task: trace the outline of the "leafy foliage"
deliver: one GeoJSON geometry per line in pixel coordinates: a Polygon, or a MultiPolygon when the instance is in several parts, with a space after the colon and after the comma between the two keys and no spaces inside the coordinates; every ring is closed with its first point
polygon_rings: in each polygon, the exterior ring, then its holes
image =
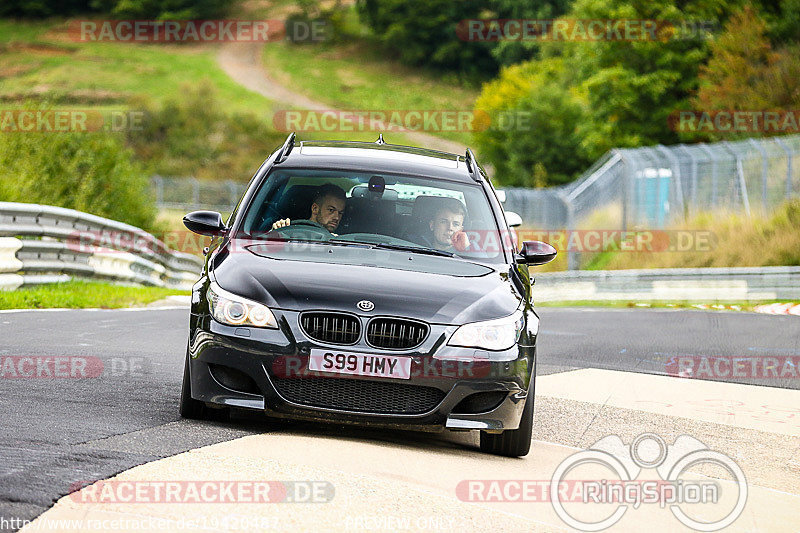
{"type": "Polygon", "coordinates": [[[372,31],[384,48],[397,56],[401,61],[414,66],[428,66],[453,71],[469,78],[485,78],[496,73],[500,66],[507,66],[538,56],[540,45],[534,41],[507,41],[469,42],[461,40],[464,36],[457,31],[459,22],[471,19],[548,19],[563,15],[573,0],[542,0],[535,2],[520,2],[516,0],[462,0],[455,2],[448,0],[357,0],[357,8],[361,19],[372,31]]]}
{"type": "Polygon", "coordinates": [[[129,129],[126,140],[133,149],[138,159],[148,162],[150,171],[165,175],[192,175],[200,178],[245,180],[249,178],[267,154],[283,142],[285,135],[269,128],[269,122],[260,119],[253,114],[233,113],[225,109],[225,103],[220,99],[211,83],[204,81],[195,86],[185,86],[181,92],[180,98],[171,98],[161,106],[144,99],[133,101],[133,108],[146,110],[142,129],[129,129]]]}
{"type": "MultiPolygon", "coordinates": [[[[550,0],[531,2],[521,2],[517,0],[494,0],[490,3],[491,11],[491,16],[500,19],[530,19],[535,20],[554,19],[565,15],[573,0],[550,0]]],[[[505,40],[494,43],[491,53],[499,65],[506,66],[538,57],[540,52],[540,44],[534,40],[522,40],[516,41],[505,40]]]]}
{"type": "Polygon", "coordinates": [[[468,77],[486,77],[497,71],[497,66],[491,55],[489,43],[466,43],[460,40],[456,30],[460,20],[479,17],[486,2],[479,0],[460,0],[456,2],[449,0],[357,0],[357,7],[361,20],[369,26],[383,47],[405,63],[414,66],[426,66],[454,71],[468,77]]]}
{"type": "MultiPolygon", "coordinates": [[[[768,15],[759,15],[766,9],[759,6],[745,9],[746,15],[734,16],[723,34],[716,39],[701,32],[682,32],[679,26],[659,26],[655,39],[630,40],[556,41],[539,43],[538,57],[502,72],[498,79],[484,85],[476,106],[495,120],[506,110],[533,110],[541,117],[540,130],[513,135],[493,128],[475,135],[478,149],[498,171],[498,179],[505,184],[525,184],[532,180],[533,160],[543,163],[550,185],[574,179],[582,168],[611,148],[678,143],[682,138],[669,127],[670,113],[701,104],[707,108],[724,106],[734,102],[756,109],[772,106],[797,105],[800,72],[796,47],[772,52],[768,38],[771,29],[768,15]]],[[[638,0],[575,0],[564,18],[612,20],[639,19],[662,21],[701,21],[712,26],[721,24],[740,9],[738,0],[654,0],[646,3],[638,0]]],[[[786,21],[780,28],[781,35],[791,35],[794,25],[786,21]]],[[[790,9],[796,0],[782,0],[780,9],[790,9]]]]}
{"type": "Polygon", "coordinates": [[[571,180],[573,175],[583,169],[590,161],[580,141],[576,127],[585,117],[585,109],[579,97],[563,90],[565,71],[562,58],[551,58],[535,63],[525,63],[504,69],[498,79],[486,85],[475,105],[477,110],[487,113],[491,120],[489,129],[475,133],[475,140],[483,158],[494,165],[498,182],[508,186],[540,186],[565,183],[571,180]]]}
{"type": "Polygon", "coordinates": [[[132,160],[132,154],[118,137],[104,133],[12,133],[0,135],[0,201],[36,203],[66,207],[121,221],[148,230],[154,230],[155,210],[149,187],[149,181],[143,168],[132,160]]]}
{"type": "MultiPolygon", "coordinates": [[[[800,47],[797,43],[785,45],[775,49],[768,38],[769,28],[765,20],[751,7],[745,7],[730,18],[723,33],[711,46],[712,57],[700,70],[700,87],[692,102],[695,109],[706,111],[715,110],[773,110],[780,109],[795,110],[800,103],[800,64],[797,59],[800,55],[800,47]]],[[[759,132],[718,132],[709,134],[704,137],[712,140],[742,136],[750,137],[757,136],[759,132]]]]}

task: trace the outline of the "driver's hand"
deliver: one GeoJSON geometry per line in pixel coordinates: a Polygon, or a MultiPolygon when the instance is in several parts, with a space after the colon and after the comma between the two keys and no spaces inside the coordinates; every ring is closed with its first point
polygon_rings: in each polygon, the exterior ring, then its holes
{"type": "Polygon", "coordinates": [[[467,234],[463,231],[459,231],[454,233],[451,239],[453,246],[457,251],[462,252],[469,248],[470,244],[467,234]]]}
{"type": "Polygon", "coordinates": [[[272,224],[272,230],[274,230],[285,227],[290,225],[290,220],[291,219],[287,218],[285,219],[279,220],[272,224]]]}

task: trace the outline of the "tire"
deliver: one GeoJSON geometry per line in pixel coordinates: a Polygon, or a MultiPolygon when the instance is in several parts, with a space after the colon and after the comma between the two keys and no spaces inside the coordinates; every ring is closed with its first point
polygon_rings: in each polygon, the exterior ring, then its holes
{"type": "Polygon", "coordinates": [[[519,428],[515,430],[506,430],[499,434],[489,434],[482,431],[480,435],[480,448],[482,452],[509,457],[522,457],[529,453],[531,444],[533,423],[534,401],[534,392],[533,387],[530,387],[521,418],[519,428]]]}
{"type": "Polygon", "coordinates": [[[203,420],[208,418],[207,414],[207,410],[203,402],[196,400],[191,397],[191,384],[189,366],[189,355],[187,351],[184,369],[179,407],[179,413],[182,418],[198,420],[203,420]]]}

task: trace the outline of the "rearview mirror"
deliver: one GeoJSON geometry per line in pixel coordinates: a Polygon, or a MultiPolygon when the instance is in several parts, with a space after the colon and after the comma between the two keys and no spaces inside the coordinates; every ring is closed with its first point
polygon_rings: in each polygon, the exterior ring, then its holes
{"type": "Polygon", "coordinates": [[[216,236],[224,233],[227,229],[224,224],[220,213],[212,211],[195,211],[183,216],[183,224],[191,231],[201,235],[212,236],[216,236]]]}
{"type": "Polygon", "coordinates": [[[518,256],[518,261],[523,262],[531,266],[543,265],[553,260],[557,256],[557,251],[554,247],[547,243],[539,241],[524,241],[521,252],[518,256]]]}

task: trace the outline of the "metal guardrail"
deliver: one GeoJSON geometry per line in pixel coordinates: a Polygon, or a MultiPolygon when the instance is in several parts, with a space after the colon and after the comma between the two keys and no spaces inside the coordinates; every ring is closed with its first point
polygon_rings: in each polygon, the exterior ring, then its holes
{"type": "Polygon", "coordinates": [[[573,271],[536,274],[534,299],[541,302],[554,301],[694,301],[702,302],[727,301],[800,300],[800,267],[789,267],[686,268],[638,270],[573,271]]]}
{"type": "Polygon", "coordinates": [[[70,209],[34,204],[0,202],[0,290],[12,290],[22,286],[67,281],[73,277],[97,279],[183,289],[189,289],[198,278],[204,261],[199,257],[171,250],[159,239],[139,228],[112,220],[70,209]]]}

